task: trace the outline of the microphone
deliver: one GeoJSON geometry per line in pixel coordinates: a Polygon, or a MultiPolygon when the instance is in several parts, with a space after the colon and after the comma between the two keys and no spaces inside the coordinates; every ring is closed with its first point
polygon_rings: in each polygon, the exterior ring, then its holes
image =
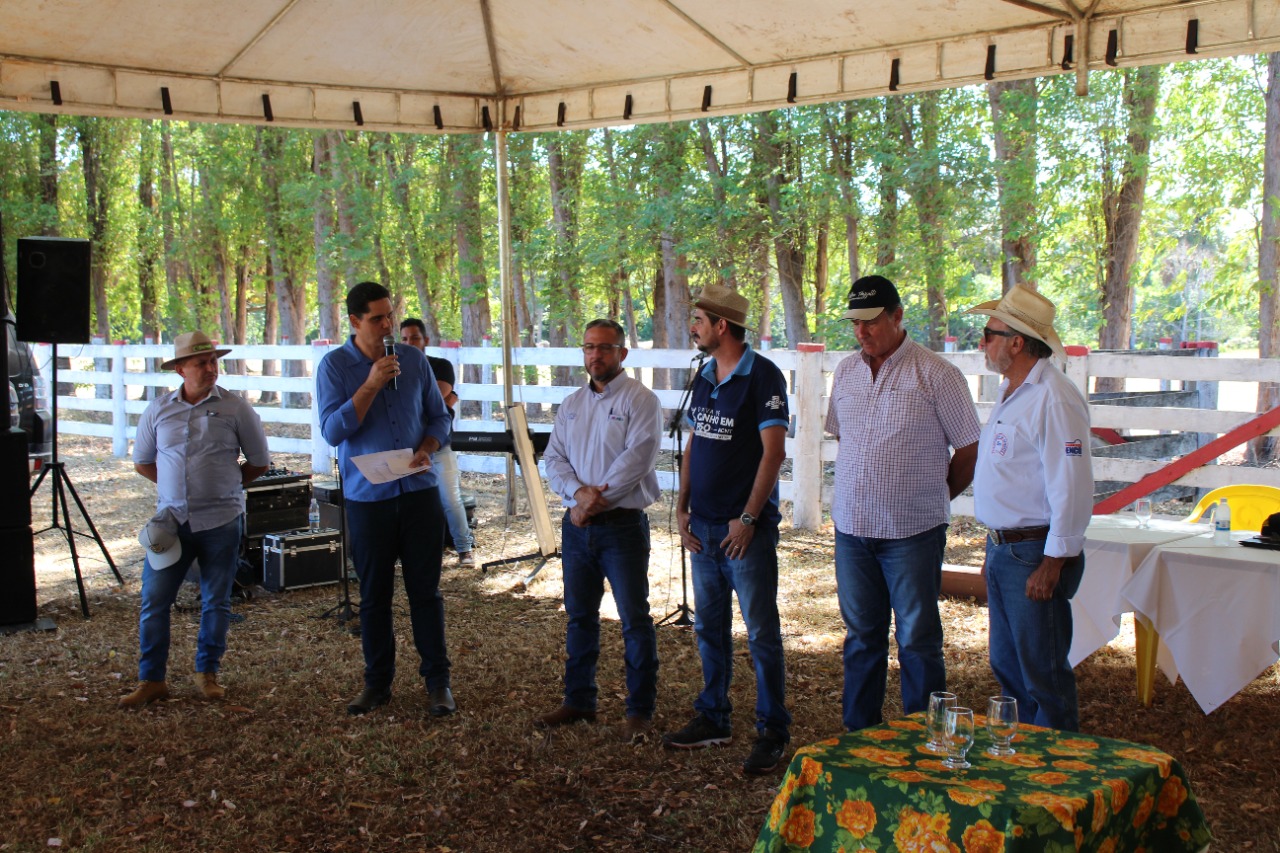
{"type": "MultiPolygon", "coordinates": [[[[395,356],[395,337],[388,335],[383,338],[384,349],[386,356],[395,356]]],[[[388,385],[392,390],[398,390],[398,377],[393,376],[388,385]]]]}

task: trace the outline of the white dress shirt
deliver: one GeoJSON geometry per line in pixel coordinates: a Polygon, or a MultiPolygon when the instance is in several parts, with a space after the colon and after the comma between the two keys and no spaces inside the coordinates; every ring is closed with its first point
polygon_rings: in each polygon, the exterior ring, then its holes
{"type": "Polygon", "coordinates": [[[1001,384],[1001,400],[992,411],[980,439],[974,480],[975,514],[979,522],[992,529],[1002,530],[1049,525],[1044,555],[1069,558],[1081,553],[1092,512],[1094,483],[1091,464],[1089,407],[1083,395],[1065,374],[1047,359],[1041,359],[1018,388],[1005,399],[1008,380],[1001,384]]]}

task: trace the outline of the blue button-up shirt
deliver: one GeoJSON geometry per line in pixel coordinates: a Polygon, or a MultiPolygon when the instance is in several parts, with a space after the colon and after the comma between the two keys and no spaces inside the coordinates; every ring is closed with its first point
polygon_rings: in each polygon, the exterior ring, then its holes
{"type": "Polygon", "coordinates": [[[427,437],[435,437],[442,447],[450,443],[450,417],[424,354],[412,346],[397,344],[395,348],[400,368],[396,390],[386,385],[375,397],[362,421],[358,419],[353,402],[354,395],[368,377],[373,361],[359,350],[351,336],[345,345],[325,356],[317,369],[316,382],[321,431],[326,441],[337,449],[343,480],[344,497],[357,501],[379,501],[397,497],[401,494],[435,488],[438,480],[433,469],[388,483],[372,484],[358,470],[350,458],[370,453],[398,449],[416,450],[427,437]]]}
{"type": "Polygon", "coordinates": [[[228,523],[244,512],[244,497],[239,457],[242,449],[249,464],[261,468],[269,465],[267,439],[258,415],[244,399],[217,386],[200,402],[188,403],[181,397],[182,386],[151,401],[137,425],[133,457],[135,464],[156,465],[158,510],[169,509],[178,523],[190,522],[192,532],[212,529],[228,523]]]}

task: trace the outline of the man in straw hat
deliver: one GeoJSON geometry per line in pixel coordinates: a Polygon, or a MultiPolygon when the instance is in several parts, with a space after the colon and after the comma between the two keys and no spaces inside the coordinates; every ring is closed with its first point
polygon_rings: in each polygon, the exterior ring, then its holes
{"type": "Polygon", "coordinates": [[[122,707],[138,707],[169,696],[166,675],[170,638],[170,614],[180,586],[193,561],[199,560],[202,609],[195,661],[195,686],[205,699],[222,699],[226,690],[217,680],[230,620],[230,600],[239,557],[245,507],[243,486],[266,472],[269,462],[266,436],[257,413],[244,399],[218,386],[218,359],[230,351],[218,348],[204,332],[196,331],[177,336],[173,358],[162,364],[162,370],[174,369],[183,381],[179,387],[151,401],[138,423],[133,456],[135,471],[157,484],[158,512],[139,535],[147,553],[143,568],[139,628],[139,686],[119,701],[122,707]]]}
{"type": "Polygon", "coordinates": [[[869,275],[854,281],[843,318],[852,321],[861,351],[843,359],[836,369],[825,428],[838,439],[832,517],[835,527],[835,568],[839,606],[847,630],[844,645],[843,724],[851,731],[882,723],[888,666],[890,615],[894,614],[903,708],[908,713],[926,710],[931,692],[946,690],[943,631],[938,605],[951,500],[971,483],[980,428],[966,378],[954,365],[909,338],[903,324],[903,308],[896,286],[883,276],[869,275]]]}
{"type": "Polygon", "coordinates": [[[677,506],[681,542],[691,555],[698,644],[705,686],[693,704],[697,714],[687,726],[664,736],[665,747],[693,749],[732,741],[730,690],[732,676],[732,594],[737,592],[756,676],[756,744],[742,766],[747,774],[763,775],[777,768],[785,752],[791,719],[785,705],[785,669],[777,603],[779,498],[777,482],[789,420],[785,379],[776,365],[754,352],[744,341],[749,300],[725,286],[709,283],[692,303],[691,337],[698,350],[713,357],[694,379],[687,417],[692,431],[686,446],[677,506]]]}
{"type": "Polygon", "coordinates": [[[1039,293],[1018,284],[1001,299],[980,304],[967,312],[989,316],[983,332],[987,368],[1004,376],[997,406],[992,410],[980,440],[974,481],[975,515],[989,529],[984,567],[989,607],[989,655],[993,671],[1004,692],[1018,700],[1021,720],[1072,732],[1080,726],[1075,678],[1067,659],[1072,637],[1070,600],[1078,588],[1084,569],[1083,549],[1093,501],[1089,412],[1085,396],[1049,358],[1066,354],[1054,328],[1055,306],[1039,293]]]}

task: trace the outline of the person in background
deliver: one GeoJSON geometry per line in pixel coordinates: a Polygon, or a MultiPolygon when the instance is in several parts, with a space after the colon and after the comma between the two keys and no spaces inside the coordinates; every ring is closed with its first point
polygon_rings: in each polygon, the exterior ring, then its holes
{"type": "Polygon", "coordinates": [[[612,320],[596,319],[585,326],[582,349],[589,383],[571,394],[558,409],[544,459],[549,485],[561,496],[567,509],[562,524],[564,603],[568,619],[563,701],[560,707],[535,719],[535,726],[547,728],[596,719],[597,693],[596,672],[600,649],[600,605],[607,579],[622,624],[627,692],[624,737],[633,742],[645,739],[651,730],[656,703],[658,672],[657,640],[648,598],[649,524],[645,509],[659,497],[656,463],[661,440],[662,414],[657,395],[637,380],[625,375],[622,365],[628,353],[623,326],[612,320]]]}
{"type": "Polygon", "coordinates": [[[740,294],[720,284],[708,284],[692,303],[691,338],[701,352],[712,357],[694,379],[687,417],[692,431],[686,446],[677,505],[678,524],[683,545],[690,553],[696,612],[695,626],[705,685],[693,704],[697,715],[683,728],[663,736],[667,748],[689,750],[732,741],[732,707],[729,697],[733,661],[732,596],[736,592],[748,635],[748,645],[756,673],[756,743],[741,768],[750,775],[769,774],[781,764],[790,736],[791,717],[785,706],[785,664],[777,603],[779,498],[778,479],[789,422],[786,382],[778,367],[751,349],[745,339],[749,301],[740,294]]]}
{"type": "MultiPolygon", "coordinates": [[[[444,446],[432,455],[432,465],[436,471],[440,493],[450,536],[457,554],[459,567],[472,567],[476,565],[473,536],[463,501],[457,454],[451,446],[444,446]]],[[[446,405],[452,423],[456,417],[454,406],[460,401],[454,390],[456,376],[453,364],[447,359],[425,355],[446,405]]],[[[429,343],[425,325],[420,318],[407,318],[400,323],[401,342],[424,352],[429,343]]]]}
{"type": "Polygon", "coordinates": [[[966,378],[954,365],[909,338],[903,325],[903,306],[896,287],[885,277],[874,275],[858,279],[851,287],[844,319],[851,320],[862,351],[844,358],[836,368],[825,428],[838,439],[832,514],[835,530],[835,567],[839,607],[847,629],[844,645],[843,725],[851,731],[882,723],[888,666],[890,614],[895,622],[903,711],[908,714],[927,709],[930,692],[946,690],[942,624],[938,608],[950,502],[971,483],[980,428],[966,378]]]}
{"type": "Polygon", "coordinates": [[[321,433],[337,451],[342,474],[351,550],[360,584],[361,637],[364,662],[364,690],[346,706],[349,714],[362,715],[390,701],[395,670],[395,636],[391,612],[396,564],[398,559],[408,600],[414,643],[420,658],[419,675],[424,679],[430,716],[445,716],[455,711],[446,645],[444,606],[440,588],[444,519],[431,455],[449,442],[451,418],[424,355],[416,348],[399,345],[388,355],[384,341],[394,330],[390,293],[380,283],[360,282],[348,292],[346,302],[352,333],[345,345],[322,358],[315,376],[321,433]],[[411,453],[410,467],[423,470],[383,483],[372,483],[353,462],[354,457],[393,449],[411,453]]]}
{"type": "Polygon", "coordinates": [[[245,505],[243,486],[262,475],[269,467],[267,440],[259,416],[243,398],[217,385],[219,359],[231,350],[218,348],[203,331],[192,331],[176,338],[174,357],[160,365],[163,370],[173,369],[183,379],[179,387],[152,400],[138,422],[133,457],[136,472],[157,485],[157,514],[139,535],[147,551],[143,566],[139,631],[140,660],[138,688],[119,700],[120,707],[134,708],[168,697],[167,675],[171,610],[186,572],[197,559],[200,567],[201,609],[194,677],[196,688],[205,699],[223,699],[226,691],[217,679],[230,622],[230,604],[243,532],[245,505]]]}
{"type": "Polygon", "coordinates": [[[1054,324],[1056,310],[1053,303],[1032,289],[1016,284],[1000,300],[985,302],[967,312],[989,316],[983,332],[986,366],[1004,377],[999,396],[981,436],[974,479],[975,517],[988,528],[984,566],[989,615],[989,653],[992,669],[1004,693],[1018,700],[1020,720],[1069,732],[1079,730],[1077,686],[1068,658],[1073,628],[1070,604],[1083,576],[1085,531],[1091,519],[1093,496],[1088,402],[1080,390],[1049,358],[1066,356],[1054,324]]]}

